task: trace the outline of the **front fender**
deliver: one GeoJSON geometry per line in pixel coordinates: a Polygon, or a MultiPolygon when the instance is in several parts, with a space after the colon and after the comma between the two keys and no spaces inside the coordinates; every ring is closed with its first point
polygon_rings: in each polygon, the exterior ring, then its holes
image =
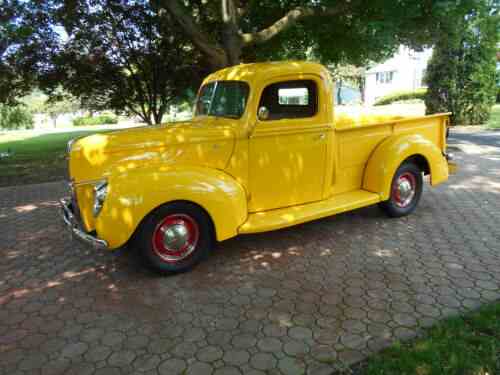
{"type": "Polygon", "coordinates": [[[99,238],[106,240],[111,248],[116,248],[125,244],[130,238],[145,216],[158,207],[166,203],[179,200],[192,202],[200,206],[208,212],[214,224],[217,240],[221,241],[236,235],[238,227],[247,219],[247,201],[245,191],[238,182],[224,172],[210,168],[189,166],[150,166],[134,171],[111,175],[108,181],[108,193],[102,210],[96,221],[96,230],[99,238]]]}
{"type": "Polygon", "coordinates": [[[390,195],[390,189],[393,177],[398,167],[408,158],[414,156],[419,155],[425,158],[430,168],[431,182],[433,186],[440,184],[448,179],[448,166],[445,158],[440,148],[429,140],[420,135],[401,135],[390,137],[381,143],[375,150],[368,162],[365,172],[363,182],[363,189],[379,194],[382,201],[389,199],[390,195]]]}

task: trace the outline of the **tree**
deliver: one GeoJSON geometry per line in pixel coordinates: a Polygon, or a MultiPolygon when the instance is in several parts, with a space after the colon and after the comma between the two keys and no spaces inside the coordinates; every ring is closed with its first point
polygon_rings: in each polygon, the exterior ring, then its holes
{"type": "Polygon", "coordinates": [[[365,80],[366,72],[366,68],[362,67],[358,67],[351,65],[338,65],[329,67],[330,72],[337,83],[336,91],[337,91],[337,104],[343,104],[341,96],[342,92],[341,89],[344,83],[346,83],[358,89],[360,93],[361,97],[361,102],[364,102],[365,80]]]}
{"type": "Polygon", "coordinates": [[[8,106],[0,103],[0,129],[14,130],[21,129],[33,129],[34,125],[33,117],[30,111],[26,109],[24,105],[8,106]]]}
{"type": "Polygon", "coordinates": [[[44,70],[52,53],[57,47],[57,34],[48,21],[50,7],[49,2],[34,2],[18,0],[0,0],[0,103],[13,106],[19,104],[18,99],[30,92],[35,85],[38,74],[44,70]]]}
{"type": "Polygon", "coordinates": [[[52,0],[40,1],[0,0],[6,11],[1,10],[2,31],[7,30],[0,44],[9,46],[0,51],[1,61],[10,73],[0,76],[0,88],[14,87],[18,81],[20,89],[12,92],[26,91],[35,83],[50,95],[60,86],[79,99],[86,107],[132,113],[149,123],[159,123],[174,98],[179,98],[190,88],[195,88],[206,73],[226,66],[246,62],[314,57],[324,63],[364,65],[369,61],[378,61],[391,55],[399,44],[418,46],[432,42],[436,35],[436,26],[457,3],[475,2],[477,0],[279,0],[52,0]]]}
{"type": "Polygon", "coordinates": [[[70,113],[74,113],[80,110],[81,108],[79,101],[67,94],[62,97],[53,97],[48,99],[42,107],[41,112],[47,114],[51,119],[53,123],[54,128],[58,127],[57,126],[57,119],[62,115],[70,113]]]}
{"type": "Polygon", "coordinates": [[[180,33],[168,14],[161,14],[159,9],[147,1],[122,1],[108,0],[98,1],[83,0],[68,2],[61,1],[61,6],[53,16],[53,23],[62,25],[69,37],[51,60],[53,69],[40,77],[41,87],[51,94],[62,84],[63,89],[80,99],[84,107],[96,110],[111,110],[136,115],[148,124],[159,124],[172,103],[185,94],[186,90],[194,85],[198,86],[205,72],[198,60],[199,53],[193,49],[191,43],[180,33]]]}
{"type": "Polygon", "coordinates": [[[448,9],[455,7],[456,1],[446,0],[424,1],[374,0],[224,0],[216,1],[184,0],[158,0],[161,5],[175,20],[184,34],[190,38],[198,50],[205,55],[214,69],[249,61],[280,57],[303,57],[306,51],[310,50],[323,62],[348,63],[360,66],[370,60],[376,61],[390,55],[400,43],[419,46],[430,42],[434,36],[434,30],[441,17],[445,17],[448,9]]]}
{"type": "Polygon", "coordinates": [[[451,17],[448,23],[442,25],[443,31],[435,47],[434,52],[428,67],[426,79],[429,87],[425,100],[428,113],[447,112],[453,112],[451,119],[453,124],[481,124],[486,122],[490,116],[491,108],[495,101],[496,86],[495,82],[496,68],[496,47],[498,39],[498,9],[494,7],[494,1],[481,0],[476,2],[476,7],[465,14],[460,14],[456,17],[451,17]]]}

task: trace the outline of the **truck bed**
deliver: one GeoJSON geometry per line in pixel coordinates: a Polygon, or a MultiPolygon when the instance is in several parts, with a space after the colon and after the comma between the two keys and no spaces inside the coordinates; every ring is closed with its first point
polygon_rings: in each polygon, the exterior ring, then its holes
{"type": "Polygon", "coordinates": [[[373,107],[357,106],[341,106],[335,108],[335,129],[341,131],[351,129],[357,129],[361,127],[395,123],[409,121],[426,118],[440,117],[447,114],[440,114],[428,116],[425,115],[425,109],[423,106],[391,105],[386,106],[373,107]]]}
{"type": "Polygon", "coordinates": [[[342,109],[336,111],[334,119],[336,136],[334,150],[337,168],[332,183],[333,195],[341,194],[361,189],[366,164],[375,149],[387,138],[393,135],[417,134],[430,141],[444,151],[446,147],[445,133],[442,128],[446,125],[448,114],[438,114],[427,116],[420,116],[412,114],[406,115],[400,115],[386,112],[387,106],[380,109],[348,110],[342,109]]]}

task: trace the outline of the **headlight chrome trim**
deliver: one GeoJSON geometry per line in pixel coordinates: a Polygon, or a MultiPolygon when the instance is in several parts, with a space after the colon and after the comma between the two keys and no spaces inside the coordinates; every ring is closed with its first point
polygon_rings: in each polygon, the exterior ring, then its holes
{"type": "Polygon", "coordinates": [[[94,190],[93,216],[96,217],[99,215],[102,210],[108,191],[108,184],[107,180],[101,180],[95,184],[94,188],[94,190]]]}

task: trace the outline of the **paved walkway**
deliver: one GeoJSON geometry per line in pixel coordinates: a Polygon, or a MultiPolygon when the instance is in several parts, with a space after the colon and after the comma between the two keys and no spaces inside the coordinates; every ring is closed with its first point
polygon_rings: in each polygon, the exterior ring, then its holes
{"type": "Polygon", "coordinates": [[[451,128],[450,141],[465,144],[472,144],[480,146],[487,146],[496,147],[500,149],[500,130],[486,130],[478,131],[472,126],[468,126],[464,127],[451,128]]]}
{"type": "Polygon", "coordinates": [[[406,339],[440,319],[500,298],[500,150],[487,153],[456,153],[462,165],[459,174],[437,189],[426,189],[417,213],[404,219],[387,219],[376,206],[271,233],[241,237],[222,243],[208,261],[189,273],[172,277],[157,277],[140,268],[134,255],[128,252],[116,255],[95,251],[70,240],[57,217],[56,199],[65,192],[62,182],[0,189],[0,374],[217,374],[330,374],[336,364],[356,361],[398,339],[406,339]]]}

